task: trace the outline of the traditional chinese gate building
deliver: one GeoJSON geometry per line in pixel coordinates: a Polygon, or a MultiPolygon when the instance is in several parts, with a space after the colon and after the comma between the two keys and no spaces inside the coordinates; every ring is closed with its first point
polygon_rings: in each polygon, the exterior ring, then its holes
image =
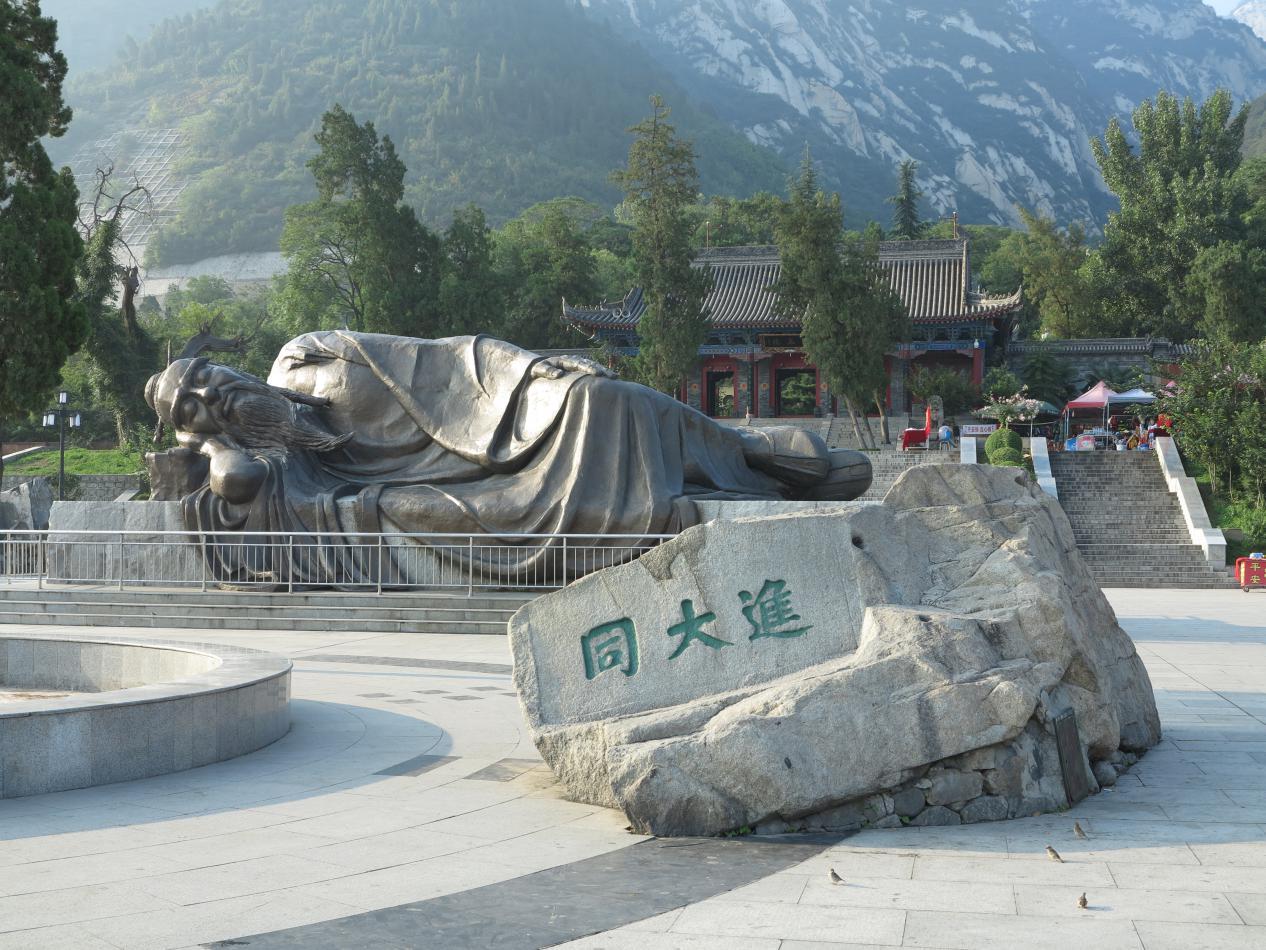
{"type": "MultiPolygon", "coordinates": [[[[740,417],[749,410],[757,417],[819,415],[836,410],[835,399],[802,350],[800,322],[776,315],[776,296],[769,291],[781,273],[777,247],[771,246],[708,249],[697,256],[694,266],[710,268],[715,283],[706,301],[711,327],[706,343],[700,348],[699,361],[680,396],[691,405],[717,417],[740,417]]],[[[985,297],[971,288],[969,246],[965,238],[939,240],[882,242],[878,261],[893,289],[900,295],[911,317],[911,340],[887,357],[889,408],[902,413],[910,408],[904,380],[918,366],[948,366],[981,383],[988,349],[1005,344],[1013,317],[1021,304],[1020,293],[1000,298],[985,297]]],[[[620,355],[637,354],[637,327],[646,306],[640,287],[634,289],[620,302],[587,307],[563,304],[563,319],[593,339],[608,344],[620,355]]]]}

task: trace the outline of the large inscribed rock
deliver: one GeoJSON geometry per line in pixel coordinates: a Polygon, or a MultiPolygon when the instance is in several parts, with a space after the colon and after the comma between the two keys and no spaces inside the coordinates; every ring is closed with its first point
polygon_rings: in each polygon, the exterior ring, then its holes
{"type": "Polygon", "coordinates": [[[1024,473],[976,466],[926,465],[908,471],[879,506],[701,524],[635,562],[599,572],[523,607],[510,623],[516,682],[539,750],[576,799],[623,808],[636,828],[659,834],[706,834],[744,827],[855,827],[865,822],[935,824],[994,819],[1064,806],[1067,799],[1053,721],[1071,709],[1079,735],[1069,769],[1082,769],[1091,790],[1098,790],[1095,775],[1123,767],[1161,735],[1150,682],[1133,646],[1079,556],[1066,518],[1056,502],[1033,488],[1024,473]]]}

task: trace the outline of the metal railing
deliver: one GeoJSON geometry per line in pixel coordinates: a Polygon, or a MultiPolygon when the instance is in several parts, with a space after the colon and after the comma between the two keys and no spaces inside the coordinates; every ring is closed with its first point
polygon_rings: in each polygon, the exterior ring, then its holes
{"type": "Polygon", "coordinates": [[[140,587],[172,587],[269,592],[319,589],[426,592],[426,591],[554,590],[583,575],[633,560],[674,535],[368,533],[320,532],[227,532],[53,530],[11,530],[0,532],[0,581],[11,584],[112,586],[121,589],[140,587]]]}

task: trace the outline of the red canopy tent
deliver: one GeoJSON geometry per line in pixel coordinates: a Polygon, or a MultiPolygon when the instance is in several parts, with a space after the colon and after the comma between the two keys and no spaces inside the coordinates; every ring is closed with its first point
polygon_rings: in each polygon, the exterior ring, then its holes
{"type": "Polygon", "coordinates": [[[1102,413],[1104,427],[1106,428],[1108,407],[1112,398],[1118,395],[1106,382],[1101,380],[1080,396],[1068,402],[1064,408],[1065,426],[1066,435],[1072,415],[1077,411],[1098,410],[1102,413]]]}
{"type": "Polygon", "coordinates": [[[1109,405],[1110,399],[1118,394],[1107,385],[1105,381],[1100,381],[1088,391],[1075,399],[1070,401],[1066,404],[1065,411],[1069,412],[1081,409],[1104,409],[1109,405]]]}

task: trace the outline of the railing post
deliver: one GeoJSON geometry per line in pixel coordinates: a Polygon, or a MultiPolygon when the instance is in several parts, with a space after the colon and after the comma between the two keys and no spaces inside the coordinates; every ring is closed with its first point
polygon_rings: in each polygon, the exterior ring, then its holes
{"type": "Polygon", "coordinates": [[[294,558],[293,560],[294,542],[293,534],[288,535],[287,558],[287,587],[288,593],[293,593],[294,558]]]}
{"type": "Polygon", "coordinates": [[[473,535],[468,537],[468,561],[467,565],[468,583],[468,590],[467,594],[468,598],[473,597],[473,572],[474,568],[473,549],[473,535]]]}
{"type": "Polygon", "coordinates": [[[124,581],[123,577],[124,571],[124,537],[123,532],[119,532],[119,539],[118,568],[118,588],[121,592],[124,588],[124,581]]]}
{"type": "Polygon", "coordinates": [[[568,539],[565,534],[562,539],[562,583],[556,586],[563,587],[568,583],[568,539]]]}
{"type": "Polygon", "coordinates": [[[200,592],[206,592],[207,588],[207,561],[209,549],[207,545],[207,536],[200,533],[197,539],[198,553],[200,564],[200,573],[201,577],[200,588],[200,592]]]}
{"type": "Polygon", "coordinates": [[[46,531],[41,531],[37,537],[37,590],[43,590],[44,578],[46,570],[46,531]]]}
{"type": "Polygon", "coordinates": [[[383,585],[382,580],[383,558],[383,534],[379,533],[377,539],[377,593],[381,596],[383,585]]]}

